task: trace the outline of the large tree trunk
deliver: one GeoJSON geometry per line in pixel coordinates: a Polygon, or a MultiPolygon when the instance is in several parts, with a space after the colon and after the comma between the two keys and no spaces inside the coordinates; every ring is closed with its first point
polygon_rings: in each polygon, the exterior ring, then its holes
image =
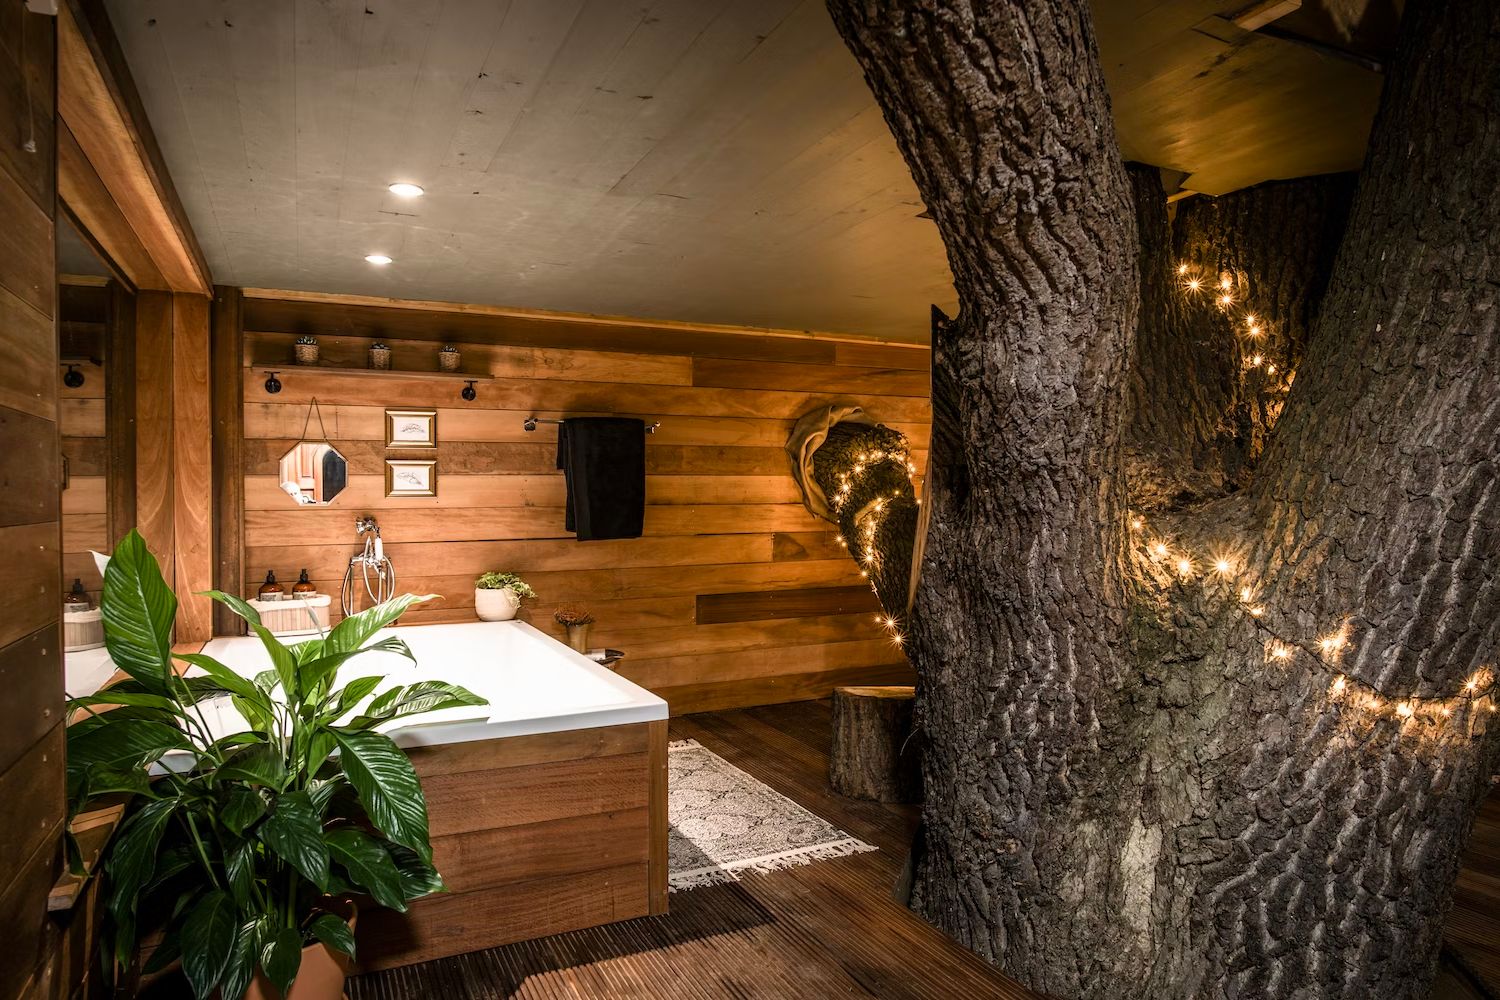
{"type": "Polygon", "coordinates": [[[1500,201],[1491,199],[1500,165],[1500,7],[1489,0],[1413,0],[1343,247],[1319,311],[1316,246],[1260,254],[1246,241],[1202,236],[1238,223],[1183,224],[1178,249],[1230,274],[1236,300],[1263,301],[1288,364],[1307,351],[1258,471],[1248,474],[1274,415],[1268,408],[1229,476],[1220,457],[1168,467],[1187,487],[1153,489],[1166,513],[1135,530],[1125,501],[1123,419],[1169,374],[1144,368],[1190,355],[1193,379],[1216,382],[1200,399],[1149,414],[1176,443],[1136,449],[1133,470],[1180,454],[1222,402],[1256,402],[1201,345],[1181,343],[1203,325],[1167,301],[1146,305],[1166,316],[1127,400],[1137,305],[1137,218],[1116,146],[1084,1],[828,0],[836,24],[862,66],[945,241],[962,308],[934,338],[934,435],[925,501],[931,518],[907,648],[921,678],[919,721],[925,732],[925,845],[913,907],[1024,982],[1066,997],[1420,997],[1430,975],[1462,843],[1500,750],[1487,699],[1463,694],[1500,645],[1497,439],[1500,435],[1500,201]],[[1248,491],[1202,504],[1193,501],[1250,480],[1248,491]]]}
{"type": "Polygon", "coordinates": [[[1143,164],[1129,164],[1138,229],[1142,302],[1129,389],[1130,410],[1125,451],[1132,508],[1147,511],[1172,509],[1232,493],[1246,485],[1279,413],[1306,345],[1344,225],[1353,188],[1352,175],[1340,174],[1263,184],[1214,199],[1200,198],[1181,203],[1170,227],[1158,169],[1143,164]]]}

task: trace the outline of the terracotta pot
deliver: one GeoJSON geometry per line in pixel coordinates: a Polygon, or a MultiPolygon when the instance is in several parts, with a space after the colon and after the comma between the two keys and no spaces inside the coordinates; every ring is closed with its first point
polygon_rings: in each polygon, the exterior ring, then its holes
{"type": "MultiPolygon", "coordinates": [[[[244,1000],[339,1000],[343,995],[345,983],[352,967],[352,960],[347,956],[331,949],[320,941],[304,948],[296,979],[287,994],[283,998],[258,968],[244,996],[244,1000]]],[[[351,902],[332,901],[328,907],[346,918],[352,930],[357,926],[358,911],[351,902]]]]}
{"type": "Polygon", "coordinates": [[[477,615],[481,621],[507,621],[515,618],[522,600],[511,588],[495,589],[487,589],[475,588],[475,606],[477,615]]]}
{"type": "Polygon", "coordinates": [[[245,1000],[340,1000],[350,968],[350,961],[347,956],[332,950],[320,942],[303,949],[301,964],[296,978],[290,990],[283,998],[261,972],[257,972],[244,996],[245,1000]]]}

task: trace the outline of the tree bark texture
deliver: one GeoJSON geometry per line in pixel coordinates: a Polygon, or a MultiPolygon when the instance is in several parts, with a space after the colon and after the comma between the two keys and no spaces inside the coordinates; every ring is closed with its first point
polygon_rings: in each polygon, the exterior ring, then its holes
{"type": "Polygon", "coordinates": [[[894,641],[899,644],[907,615],[907,600],[917,517],[917,503],[911,479],[909,445],[904,435],[885,426],[842,422],[830,428],[828,437],[813,455],[813,475],[833,508],[843,541],[881,601],[894,641]]]}
{"type": "Polygon", "coordinates": [[[1130,383],[1125,457],[1133,509],[1168,510],[1232,493],[1246,485],[1284,402],[1326,285],[1353,191],[1353,175],[1339,174],[1263,184],[1219,197],[1182,201],[1171,224],[1157,168],[1129,163],[1140,246],[1141,306],[1130,383]]]}
{"type": "Polygon", "coordinates": [[[829,770],[830,787],[843,796],[888,803],[918,802],[921,798],[920,751],[913,737],[914,691],[909,687],[836,687],[832,701],[832,745],[829,770]]]}
{"type": "Polygon", "coordinates": [[[906,646],[919,675],[918,723],[924,733],[925,846],[911,905],[1025,984],[1062,996],[1100,998],[1389,998],[1425,996],[1463,843],[1500,751],[1491,717],[1462,701],[1450,726],[1360,709],[1368,699],[1453,696],[1500,648],[1497,305],[1499,292],[1500,6],[1485,0],[1413,0],[1344,239],[1320,306],[1318,290],[1338,211],[1336,190],[1315,205],[1289,184],[1183,213],[1175,253],[1230,275],[1235,299],[1252,304],[1297,375],[1253,477],[1248,473],[1275,415],[1268,405],[1228,476],[1222,457],[1182,459],[1227,401],[1258,406],[1262,388],[1233,386],[1234,363],[1193,341],[1230,337],[1233,317],[1179,305],[1163,220],[1143,209],[1120,162],[1084,1],[828,0],[836,25],[861,65],[943,237],[959,294],[960,315],[934,332],[934,434],[925,498],[930,524],[906,646]],[[1133,529],[1122,473],[1130,456],[1168,456],[1157,515],[1133,529]],[[1147,406],[1178,378],[1199,398],[1147,406]],[[1152,443],[1126,416],[1157,428],[1177,444],[1152,443]],[[1135,344],[1140,266],[1147,309],[1135,344]],[[1343,628],[1344,646],[1316,641],[1343,628]]]}

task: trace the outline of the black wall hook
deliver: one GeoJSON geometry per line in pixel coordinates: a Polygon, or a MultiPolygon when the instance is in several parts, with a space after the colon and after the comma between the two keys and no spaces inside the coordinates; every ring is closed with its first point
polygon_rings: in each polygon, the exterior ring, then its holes
{"type": "Polygon", "coordinates": [[[69,388],[79,388],[85,383],[85,375],[73,364],[67,364],[67,370],[64,375],[62,380],[64,385],[69,388]]]}
{"type": "Polygon", "coordinates": [[[264,386],[266,392],[270,394],[278,394],[282,389],[282,383],[277,377],[278,371],[272,371],[268,373],[264,386]]]}
{"type": "Polygon", "coordinates": [[[467,401],[474,401],[477,397],[477,392],[475,388],[475,381],[466,381],[465,387],[461,392],[461,398],[467,401]]]}

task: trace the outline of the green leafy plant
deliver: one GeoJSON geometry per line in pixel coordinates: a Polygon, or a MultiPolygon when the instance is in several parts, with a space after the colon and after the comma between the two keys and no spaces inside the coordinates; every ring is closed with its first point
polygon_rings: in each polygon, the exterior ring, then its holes
{"type": "Polygon", "coordinates": [[[534,590],[517,575],[510,573],[504,573],[491,571],[483,574],[476,579],[475,585],[477,589],[512,589],[520,598],[533,598],[537,596],[534,590]]]}
{"type": "Polygon", "coordinates": [[[67,791],[73,811],[100,793],[131,793],[131,807],[102,860],[107,928],[106,959],[128,966],[146,934],[162,933],[146,971],[164,967],[178,957],[197,997],[241,998],[258,967],[283,995],[297,976],[303,946],[317,941],[352,957],[354,933],[339,913],[339,898],[361,893],[394,910],[444,887],[431,859],[425,798],[405,752],[377,727],[419,713],[486,702],[462,687],[431,680],[393,686],[375,694],[385,677],[365,676],[337,684],[339,669],[362,653],[377,650],[414,658],[402,639],[375,634],[424,597],[406,595],[344,619],[320,638],[283,646],[242,599],[215,591],[209,595],[234,610],[264,645],[270,668],[249,679],[205,654],[172,654],[170,637],[177,602],[143,540],[133,530],[117,547],[106,569],[100,609],[109,656],[129,678],[90,697],[72,699],[68,708],[86,713],[68,729],[67,791]],[[229,705],[244,719],[244,727],[221,722],[229,705]],[[184,677],[173,668],[173,658],[197,668],[184,677]]]}

